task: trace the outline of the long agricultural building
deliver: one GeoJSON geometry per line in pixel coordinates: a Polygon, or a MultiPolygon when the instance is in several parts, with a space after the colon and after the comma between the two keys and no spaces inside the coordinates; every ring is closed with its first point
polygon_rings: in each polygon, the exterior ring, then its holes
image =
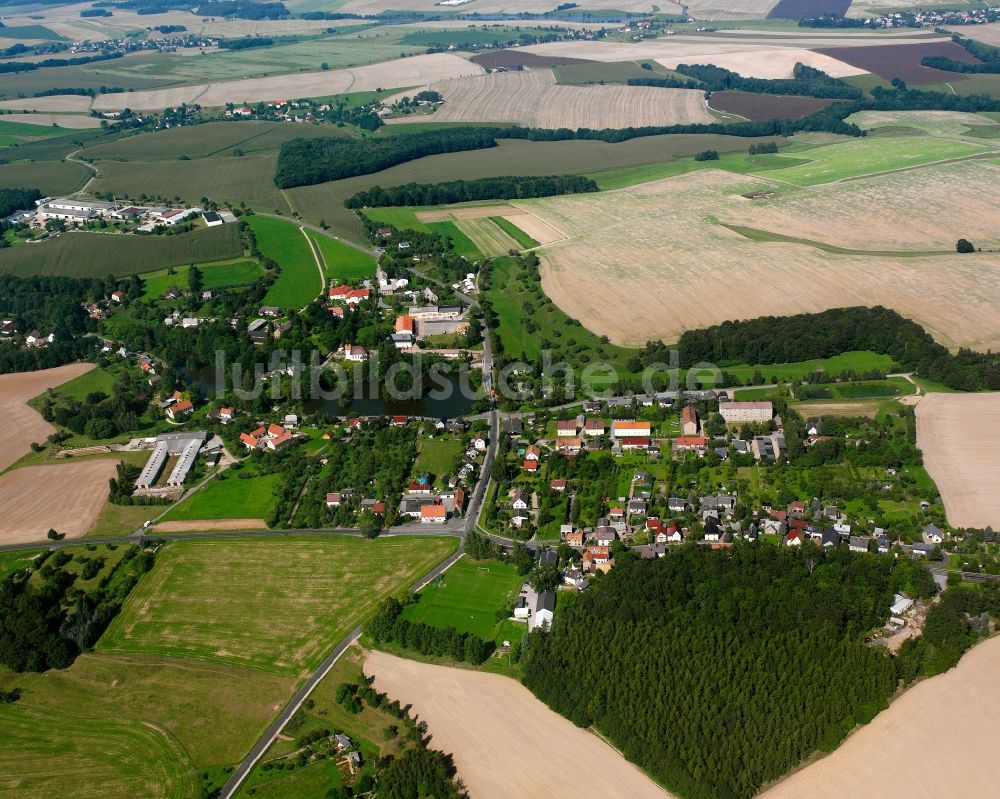
{"type": "Polygon", "coordinates": [[[208,436],[207,431],[196,431],[194,432],[166,433],[157,437],[153,450],[135,483],[136,489],[148,489],[155,486],[170,456],[178,456],[166,481],[167,487],[178,487],[182,486],[208,436]]]}

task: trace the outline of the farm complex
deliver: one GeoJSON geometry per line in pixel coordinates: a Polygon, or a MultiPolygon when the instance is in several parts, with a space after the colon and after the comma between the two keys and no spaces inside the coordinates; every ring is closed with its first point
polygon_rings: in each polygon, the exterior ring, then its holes
{"type": "Polygon", "coordinates": [[[986,4],[809,0],[577,0],[275,0],[47,2],[5,5],[0,23],[0,589],[0,789],[2,796],[185,799],[747,798],[875,795],[959,799],[995,794],[995,673],[1000,602],[1000,9],[986,4]]]}

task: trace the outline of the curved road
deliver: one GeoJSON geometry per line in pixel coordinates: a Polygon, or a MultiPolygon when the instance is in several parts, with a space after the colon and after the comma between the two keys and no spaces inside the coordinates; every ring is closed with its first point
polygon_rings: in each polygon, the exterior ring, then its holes
{"type": "MultiPolygon", "coordinates": [[[[276,737],[294,714],[345,651],[360,637],[363,628],[359,625],[344,637],[333,649],[316,670],[300,687],[286,706],[267,728],[223,786],[219,795],[221,799],[230,799],[236,792],[276,737]]],[[[456,552],[426,575],[412,587],[411,591],[415,592],[435,579],[463,556],[464,551],[461,543],[456,552]]]]}

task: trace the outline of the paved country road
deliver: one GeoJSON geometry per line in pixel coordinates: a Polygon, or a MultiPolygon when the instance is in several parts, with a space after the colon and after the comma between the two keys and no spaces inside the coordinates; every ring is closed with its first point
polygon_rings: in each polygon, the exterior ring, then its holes
{"type": "MultiPolygon", "coordinates": [[[[278,734],[346,650],[360,637],[363,628],[359,625],[344,637],[333,649],[316,670],[301,686],[286,706],[267,728],[248,754],[235,770],[222,788],[219,795],[221,799],[230,799],[236,792],[278,734]]],[[[415,592],[435,579],[464,555],[461,543],[459,548],[448,558],[433,569],[411,587],[411,591],[415,592]]]]}

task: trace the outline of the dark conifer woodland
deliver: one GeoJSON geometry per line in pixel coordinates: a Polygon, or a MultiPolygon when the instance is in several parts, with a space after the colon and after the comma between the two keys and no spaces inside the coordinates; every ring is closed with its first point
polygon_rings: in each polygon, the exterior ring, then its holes
{"type": "Polygon", "coordinates": [[[864,634],[887,619],[892,594],[910,580],[909,569],[894,569],[894,561],[806,548],[802,551],[738,545],[728,552],[689,546],[653,562],[622,554],[613,569],[567,605],[550,633],[532,635],[523,681],[541,700],[579,725],[593,725],[627,756],[684,799],[749,797],[817,750],[831,750],[855,724],[869,721],[888,701],[897,684],[895,666],[889,655],[864,643],[864,634]]]}

